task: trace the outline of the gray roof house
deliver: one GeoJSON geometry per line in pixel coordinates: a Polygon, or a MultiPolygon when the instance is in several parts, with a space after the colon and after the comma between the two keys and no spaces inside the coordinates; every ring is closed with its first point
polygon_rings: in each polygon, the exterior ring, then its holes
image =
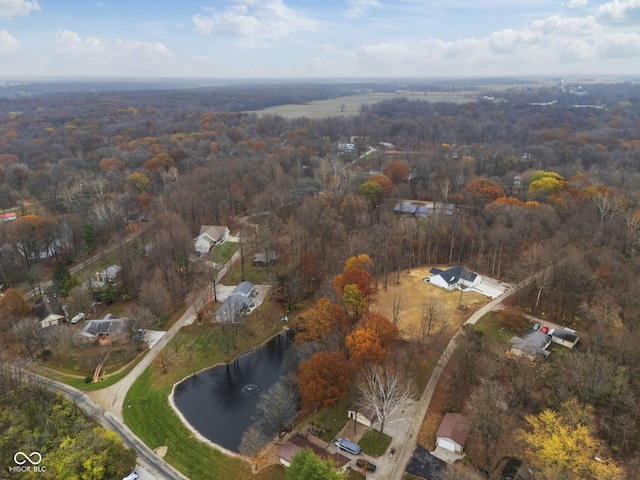
{"type": "Polygon", "coordinates": [[[240,293],[232,293],[219,307],[215,314],[217,323],[222,323],[235,322],[251,307],[252,301],[246,296],[240,293]]]}
{"type": "Polygon", "coordinates": [[[510,341],[511,349],[511,353],[518,356],[524,356],[530,360],[534,360],[539,356],[548,357],[550,353],[547,349],[551,343],[552,339],[551,335],[538,331],[532,330],[523,335],[523,338],[513,336],[510,341]]]}
{"type": "Polygon", "coordinates": [[[568,348],[574,348],[578,342],[579,338],[575,332],[565,329],[552,329],[548,332],[550,333],[552,342],[558,344],[562,345],[568,348]]]}
{"type": "Polygon", "coordinates": [[[227,226],[220,226],[202,225],[199,234],[194,241],[194,247],[197,252],[202,253],[209,252],[212,247],[227,240],[230,232],[227,226]]]}
{"type": "Polygon", "coordinates": [[[456,288],[468,288],[478,285],[482,280],[481,276],[474,272],[467,271],[462,265],[458,265],[443,271],[435,267],[430,270],[431,277],[427,279],[430,283],[447,290],[452,290],[456,288]]]}
{"type": "Polygon", "coordinates": [[[246,297],[251,297],[255,295],[255,285],[248,281],[243,281],[234,288],[232,294],[240,294],[246,297]]]}
{"type": "Polygon", "coordinates": [[[121,319],[116,317],[111,314],[107,314],[102,320],[90,320],[84,323],[82,327],[76,334],[81,341],[90,342],[101,345],[108,345],[114,341],[125,342],[129,340],[133,322],[128,319],[121,319]]]}

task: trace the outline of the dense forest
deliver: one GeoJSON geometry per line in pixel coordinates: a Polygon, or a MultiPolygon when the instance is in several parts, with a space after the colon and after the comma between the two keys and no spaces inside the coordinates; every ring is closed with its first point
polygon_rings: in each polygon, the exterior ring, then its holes
{"type": "MultiPolygon", "coordinates": [[[[499,408],[476,432],[483,454],[473,461],[488,469],[498,460],[490,447],[507,436],[507,431],[493,428],[502,424],[527,431],[553,423],[553,414],[585,429],[584,443],[597,444],[598,455],[611,460],[612,469],[599,472],[592,464],[582,469],[528,460],[547,478],[630,478],[638,468],[638,428],[640,312],[638,270],[640,239],[640,85],[629,83],[574,85],[558,82],[555,87],[482,90],[475,101],[461,104],[429,102],[401,97],[363,106],[357,115],[316,119],[242,113],[282,103],[298,103],[373,90],[375,84],[257,86],[192,89],[62,93],[3,100],[0,105],[0,207],[17,212],[17,219],[0,225],[0,277],[6,286],[31,288],[59,269],[58,293],[80,306],[88,303],[80,283],[65,282],[65,268],[135,233],[134,248],[119,249],[124,282],[118,298],[135,300],[155,318],[182,305],[193,290],[210,280],[190,258],[201,225],[226,225],[233,230],[242,230],[248,251],[280,251],[290,267],[270,270],[274,300],[290,309],[303,309],[299,342],[311,342],[300,362],[300,375],[312,375],[304,360],[326,364],[365,365],[403,356],[390,353],[398,332],[366,311],[376,289],[384,289],[399,271],[421,265],[460,263],[477,272],[511,282],[534,278],[513,302],[522,309],[585,333],[578,355],[566,355],[535,369],[492,353],[497,345],[469,331],[449,373],[457,395],[449,408],[481,418],[479,406],[492,404],[489,396],[499,390],[508,401],[508,413],[499,408]],[[393,212],[398,200],[428,201],[450,206],[447,212],[423,217],[393,212]],[[310,319],[326,321],[327,332],[309,331],[310,319]],[[365,340],[379,345],[377,352],[356,353],[365,340]],[[244,231],[248,218],[255,229],[244,231]]],[[[0,317],[0,332],[8,339],[19,316],[16,309],[0,317]]],[[[534,452],[542,447],[524,434],[515,439],[522,451],[534,452]]],[[[324,402],[301,388],[302,401],[310,408],[324,402]]]]}
{"type": "Polygon", "coordinates": [[[130,473],[135,465],[136,456],[133,451],[124,447],[115,433],[106,430],[87,417],[78,406],[59,395],[52,393],[42,384],[30,381],[16,370],[3,365],[0,374],[0,458],[6,459],[3,469],[8,478],[83,479],[93,478],[108,479],[120,479],[130,473]],[[25,461],[18,452],[30,457],[32,461],[25,461]]]}

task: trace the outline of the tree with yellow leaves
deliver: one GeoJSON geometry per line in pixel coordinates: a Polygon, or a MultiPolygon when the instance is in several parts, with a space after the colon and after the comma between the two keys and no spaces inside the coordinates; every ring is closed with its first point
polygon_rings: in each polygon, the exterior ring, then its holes
{"type": "Polygon", "coordinates": [[[603,441],[595,436],[593,431],[593,407],[583,405],[574,399],[564,403],[559,412],[547,408],[537,416],[530,415],[525,418],[531,430],[520,430],[517,435],[527,444],[525,454],[531,466],[539,472],[542,478],[555,479],[579,480],[588,478],[596,480],[623,480],[624,472],[614,462],[606,458],[606,447],[603,441]]]}

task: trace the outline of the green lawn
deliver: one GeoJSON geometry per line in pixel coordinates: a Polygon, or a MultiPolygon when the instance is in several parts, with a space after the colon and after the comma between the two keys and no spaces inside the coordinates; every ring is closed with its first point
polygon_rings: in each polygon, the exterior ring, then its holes
{"type": "MultiPolygon", "coordinates": [[[[128,391],[123,408],[124,421],[151,449],[167,446],[166,460],[192,480],[207,480],[215,478],[240,480],[244,479],[271,480],[284,479],[284,469],[278,466],[268,468],[255,475],[251,473],[249,463],[243,460],[227,456],[196,440],[171,409],[167,400],[173,384],[196,371],[225,361],[230,355],[225,354],[223,343],[217,333],[217,325],[206,322],[201,325],[193,325],[183,328],[165,348],[169,358],[169,371],[163,375],[155,362],[150,366],[128,391]]],[[[260,344],[280,330],[282,325],[263,320],[254,312],[249,316],[247,328],[239,335],[237,350],[231,353],[235,356],[260,344]]]]}
{"type": "Polygon", "coordinates": [[[508,343],[511,337],[520,335],[527,331],[530,327],[528,320],[521,316],[505,311],[490,312],[477,322],[475,326],[476,330],[484,333],[491,340],[503,343],[508,343]]]}
{"type": "MultiPolygon", "coordinates": [[[[244,279],[255,284],[268,284],[270,283],[268,275],[269,269],[265,267],[254,267],[251,260],[254,257],[245,253],[244,257],[244,279]]],[[[230,270],[223,279],[223,284],[238,284],[243,280],[242,275],[242,268],[241,263],[239,260],[230,270]]]]}
{"type": "Polygon", "coordinates": [[[296,425],[296,429],[302,429],[306,424],[310,424],[324,431],[319,437],[327,443],[336,438],[337,434],[344,426],[348,420],[347,415],[348,408],[352,402],[347,398],[337,401],[337,407],[333,406],[322,409],[305,417],[300,423],[296,425]]]}
{"type": "Polygon", "coordinates": [[[216,263],[223,265],[227,263],[238,249],[239,247],[239,243],[233,242],[225,242],[221,244],[216,246],[215,246],[211,253],[211,260],[216,263]]]}
{"type": "Polygon", "coordinates": [[[386,435],[382,434],[375,430],[368,430],[358,443],[363,452],[374,457],[379,457],[385,453],[391,443],[392,438],[386,435]]]}

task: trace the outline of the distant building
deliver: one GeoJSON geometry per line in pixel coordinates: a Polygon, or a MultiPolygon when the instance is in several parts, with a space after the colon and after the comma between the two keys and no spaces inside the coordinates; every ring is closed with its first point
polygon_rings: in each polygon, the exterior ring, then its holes
{"type": "Polygon", "coordinates": [[[426,218],[433,215],[439,214],[452,215],[455,211],[455,205],[453,204],[438,202],[411,200],[401,200],[396,203],[394,207],[394,212],[398,214],[407,214],[422,218],[426,218]]]}
{"type": "Polygon", "coordinates": [[[568,348],[573,349],[578,342],[579,338],[575,332],[565,329],[551,329],[548,334],[551,335],[551,341],[554,343],[559,344],[568,348]]]}
{"type": "Polygon", "coordinates": [[[200,234],[195,238],[194,243],[195,251],[202,254],[210,251],[213,246],[222,243],[228,239],[230,232],[227,226],[221,226],[201,225],[200,234]]]}
{"type": "Polygon", "coordinates": [[[84,323],[80,330],[76,333],[76,337],[83,342],[90,342],[99,345],[108,345],[114,342],[119,342],[124,343],[128,342],[133,332],[133,321],[128,319],[121,319],[116,317],[111,314],[107,314],[102,320],[90,320],[84,323]]]}
{"type": "Polygon", "coordinates": [[[34,305],[34,313],[40,323],[41,328],[45,328],[61,324],[65,322],[67,318],[66,313],[55,295],[45,295],[34,305]]]}
{"type": "Polygon", "coordinates": [[[515,337],[515,336],[510,339],[510,350],[513,355],[521,356],[533,361],[540,357],[548,357],[550,353],[547,349],[551,343],[551,335],[537,330],[531,330],[524,334],[523,338],[515,337]]]}
{"type": "Polygon", "coordinates": [[[477,286],[481,283],[482,278],[479,274],[466,270],[462,265],[458,265],[443,271],[435,267],[430,270],[431,277],[427,277],[425,280],[434,285],[449,291],[456,289],[463,289],[477,286]]]}

